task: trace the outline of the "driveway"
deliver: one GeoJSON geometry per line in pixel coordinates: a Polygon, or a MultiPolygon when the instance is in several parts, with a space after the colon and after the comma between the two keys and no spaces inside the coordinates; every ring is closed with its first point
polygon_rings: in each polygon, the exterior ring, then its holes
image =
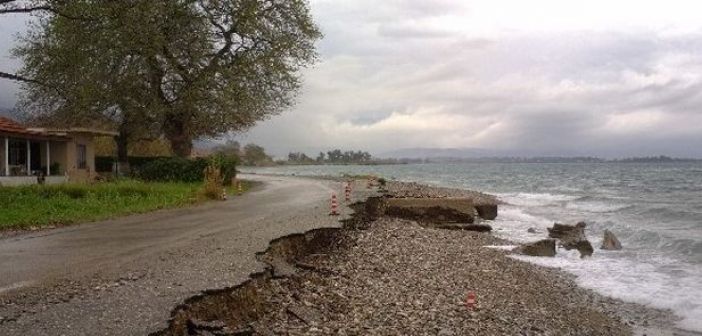
{"type": "MultiPolygon", "coordinates": [[[[172,307],[203,290],[233,286],[245,280],[250,273],[262,270],[264,266],[255,259],[255,253],[264,250],[271,239],[319,227],[339,226],[338,217],[328,217],[328,201],[332,190],[340,195],[341,185],[335,182],[306,178],[248,175],[243,178],[262,181],[262,186],[242,196],[234,196],[225,202],[213,202],[199,207],[169,210],[29,234],[0,240],[0,335],[143,335],[164,327],[172,307]]],[[[348,208],[341,206],[342,212],[349,212],[348,208]]]]}

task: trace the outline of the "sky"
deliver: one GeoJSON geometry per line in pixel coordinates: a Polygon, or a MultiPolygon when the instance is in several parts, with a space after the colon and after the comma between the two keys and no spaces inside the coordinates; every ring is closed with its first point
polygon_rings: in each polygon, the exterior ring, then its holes
{"type": "MultiPolygon", "coordinates": [[[[674,0],[601,0],[579,1],[549,0],[479,0],[471,1],[433,0],[311,0],[312,14],[326,36],[319,44],[320,62],[302,72],[304,82],[296,106],[235,137],[242,142],[256,142],[280,157],[289,151],[315,152],[334,148],[370,151],[380,155],[397,149],[423,147],[452,148],[478,148],[499,153],[538,155],[589,155],[607,157],[659,155],[702,158],[702,2],[674,0]]],[[[0,69],[19,65],[8,59],[6,50],[12,45],[12,34],[22,30],[21,18],[0,18],[0,69]]],[[[13,106],[17,87],[0,80],[0,107],[13,106]]]]}

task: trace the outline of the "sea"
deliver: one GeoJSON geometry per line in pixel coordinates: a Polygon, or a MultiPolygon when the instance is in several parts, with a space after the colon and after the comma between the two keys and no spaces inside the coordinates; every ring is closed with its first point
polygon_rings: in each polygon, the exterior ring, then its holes
{"type": "Polygon", "coordinates": [[[672,310],[680,319],[678,328],[702,333],[702,163],[456,163],[452,164],[420,164],[365,166],[280,166],[245,170],[250,172],[306,176],[338,176],[342,174],[374,174],[389,179],[419,182],[439,186],[483,191],[497,196],[507,204],[500,206],[497,219],[491,224],[496,235],[518,242],[534,241],[545,237],[548,228],[555,222],[573,224],[580,221],[587,222],[586,234],[596,250],[591,258],[581,259],[577,251],[559,250],[555,258],[523,258],[530,262],[562,269],[575,275],[579,285],[608,296],[653,307],[672,310]],[[624,246],[622,251],[599,250],[605,228],[614,232],[624,246]],[[527,233],[528,228],[535,228],[538,233],[527,233]]]}

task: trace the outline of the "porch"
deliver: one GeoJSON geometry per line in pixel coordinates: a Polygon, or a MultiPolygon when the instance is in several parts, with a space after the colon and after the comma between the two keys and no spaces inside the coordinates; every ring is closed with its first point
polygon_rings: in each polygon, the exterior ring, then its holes
{"type": "Polygon", "coordinates": [[[45,183],[61,183],[67,180],[64,174],[67,139],[53,138],[55,139],[21,135],[11,136],[7,135],[0,138],[0,182],[1,186],[10,186],[37,183],[39,176],[43,177],[45,183]]]}

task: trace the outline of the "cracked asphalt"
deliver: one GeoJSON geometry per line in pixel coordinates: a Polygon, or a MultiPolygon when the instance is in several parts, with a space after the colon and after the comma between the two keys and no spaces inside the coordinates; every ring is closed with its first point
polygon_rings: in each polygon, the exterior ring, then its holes
{"type": "MultiPolygon", "coordinates": [[[[315,228],[340,226],[339,217],[329,216],[329,198],[332,192],[343,195],[341,183],[328,180],[276,176],[246,175],[242,178],[264,182],[261,186],[241,196],[233,196],[226,202],[213,202],[195,207],[163,211],[27,234],[0,239],[0,335],[145,335],[165,327],[172,309],[186,299],[204,290],[234,286],[246,280],[251,273],[263,270],[265,265],[256,260],[255,253],[265,250],[270,240],[289,234],[301,232],[315,228]]],[[[351,213],[340,197],[342,218],[351,213]]],[[[364,192],[354,193],[355,198],[364,192]]]]}

